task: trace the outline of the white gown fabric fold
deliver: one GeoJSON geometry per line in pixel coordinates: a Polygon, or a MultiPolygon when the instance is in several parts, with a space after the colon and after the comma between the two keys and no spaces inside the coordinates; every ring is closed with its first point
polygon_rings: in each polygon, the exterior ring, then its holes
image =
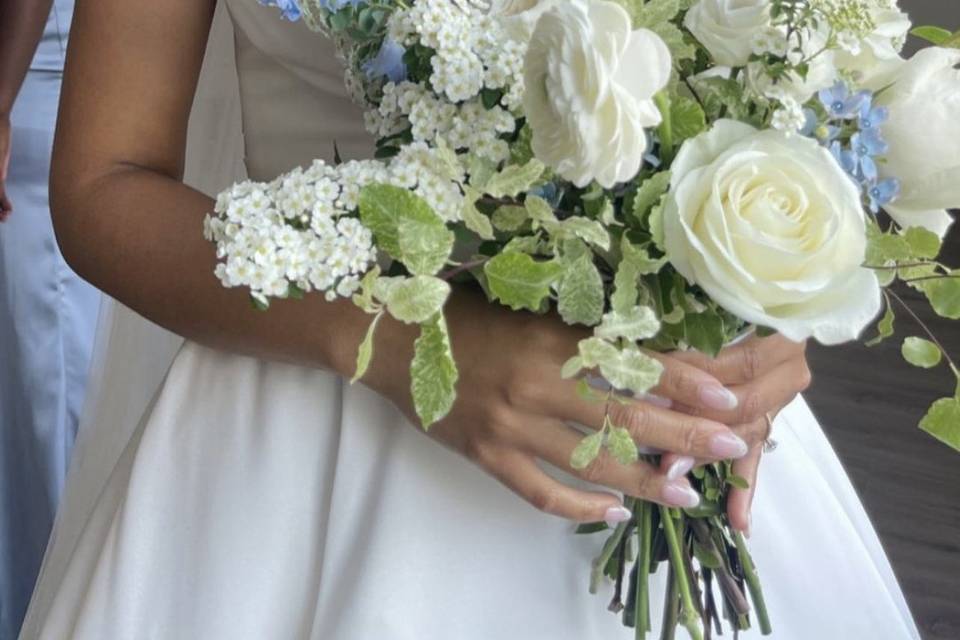
{"type": "MultiPolygon", "coordinates": [[[[82,433],[71,481],[21,639],[296,639],[351,640],[624,639],[633,637],[605,607],[608,596],[587,593],[587,569],[601,539],[573,534],[571,524],[536,512],[488,476],[416,431],[387,401],[330,373],[223,353],[188,342],[179,351],[151,403],[146,401],[168,362],[150,343],[148,325],[118,309],[111,332],[128,345],[107,347],[104,380],[82,433]],[[143,348],[157,359],[149,368],[116,363],[143,348]],[[142,418],[132,415],[148,403],[142,418]]],[[[763,465],[751,544],[765,584],[778,638],[791,640],[865,638],[897,640],[920,638],[876,535],[836,457],[803,401],[798,400],[784,412],[776,427],[780,447],[763,465]]],[[[334,138],[344,155],[358,157],[370,152],[358,110],[346,99],[339,66],[328,43],[251,0],[227,2],[234,27],[246,166],[252,178],[265,179],[331,151],[334,138]]],[[[202,91],[218,96],[229,83],[228,65],[217,65],[217,38],[230,33],[226,14],[219,13],[202,91]]],[[[235,177],[221,155],[219,182],[205,181],[214,192],[235,177]]],[[[224,110],[211,109],[221,124],[224,110]]]]}

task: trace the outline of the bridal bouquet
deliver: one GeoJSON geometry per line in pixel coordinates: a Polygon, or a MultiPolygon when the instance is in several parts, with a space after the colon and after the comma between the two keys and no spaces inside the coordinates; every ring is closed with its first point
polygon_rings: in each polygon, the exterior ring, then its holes
{"type": "MultiPolygon", "coordinates": [[[[372,357],[374,331],[383,315],[421,326],[411,369],[413,403],[425,429],[445,416],[455,401],[458,373],[443,314],[453,281],[474,281],[494,303],[538,314],[555,310],[566,322],[593,329],[563,369],[568,377],[603,376],[612,391],[581,383],[582,394],[604,403],[645,393],[657,384],[662,368],[647,352],[693,348],[712,355],[749,329],[834,344],[858,339],[879,316],[874,342],[893,336],[896,311],[914,312],[891,287],[897,280],[920,291],[940,316],[960,320],[960,274],[937,260],[950,219],[945,209],[960,205],[960,34],[925,26],[912,32],[933,44],[906,61],[899,54],[912,24],[891,0],[270,0],[284,15],[333,40],[344,64],[345,80],[376,140],[375,159],[312,163],[267,183],[243,182],[222,193],[204,226],[221,259],[215,272],[225,287],[247,287],[256,306],[266,309],[272,299],[322,293],[327,299],[348,298],[374,317],[359,351],[355,379],[361,379],[372,357]]],[[[612,530],[592,570],[591,589],[607,575],[617,583],[613,609],[642,639],[651,628],[648,577],[665,561],[669,573],[664,626],[671,633],[679,623],[696,639],[726,618],[735,630],[749,628],[751,608],[764,634],[771,629],[757,574],[742,537],[723,516],[726,491],[745,482],[724,462],[695,469],[690,480],[703,498],[696,509],[668,509],[626,497],[635,517],[612,530]]],[[[627,430],[609,420],[575,449],[571,465],[584,469],[605,449],[625,465],[641,456],[627,430]]],[[[960,449],[960,388],[957,395],[935,402],[920,427],[960,449]]],[[[946,362],[960,381],[960,370],[930,332],[903,340],[903,356],[921,368],[946,362]]]]}

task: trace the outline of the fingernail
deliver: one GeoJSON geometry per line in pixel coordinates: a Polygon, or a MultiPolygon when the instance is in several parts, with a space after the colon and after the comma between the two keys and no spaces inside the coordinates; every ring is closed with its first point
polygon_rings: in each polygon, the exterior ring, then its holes
{"type": "Polygon", "coordinates": [[[745,536],[749,539],[751,537],[752,531],[752,513],[748,515],[748,523],[746,531],[744,532],[745,536]]]}
{"type": "Polygon", "coordinates": [[[734,434],[730,433],[719,433],[710,438],[709,449],[711,454],[720,458],[727,459],[737,459],[746,455],[748,451],[748,446],[745,441],[734,434]]]}
{"type": "Polygon", "coordinates": [[[695,464],[695,460],[691,457],[685,456],[680,456],[669,466],[666,476],[669,481],[674,481],[684,476],[691,471],[695,464]]]}
{"type": "Polygon", "coordinates": [[[640,399],[653,405],[661,408],[668,409],[672,408],[673,404],[673,400],[651,393],[647,393],[642,395],[640,399]]]}
{"type": "Polygon", "coordinates": [[[684,482],[671,482],[664,485],[662,492],[662,498],[664,502],[672,506],[684,508],[692,508],[698,506],[700,502],[700,497],[698,493],[690,487],[684,482]]]}
{"type": "Polygon", "coordinates": [[[730,410],[735,409],[738,405],[738,398],[729,390],[724,387],[710,384],[701,386],[699,390],[699,400],[708,408],[716,410],[730,410]]]}
{"type": "Polygon", "coordinates": [[[604,520],[607,525],[612,527],[619,523],[629,520],[632,516],[632,512],[628,509],[622,506],[610,507],[606,512],[604,520]]]}

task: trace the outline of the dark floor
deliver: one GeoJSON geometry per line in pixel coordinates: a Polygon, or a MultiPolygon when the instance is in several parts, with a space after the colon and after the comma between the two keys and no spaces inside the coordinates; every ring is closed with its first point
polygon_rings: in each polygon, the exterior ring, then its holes
{"type": "MultiPolygon", "coordinates": [[[[954,380],[945,366],[931,372],[915,369],[904,362],[898,353],[903,336],[921,334],[917,324],[902,316],[897,321],[897,337],[878,347],[850,346],[834,348],[813,347],[810,353],[815,381],[807,396],[850,474],[878,530],[925,639],[960,640],[960,455],[916,428],[930,401],[953,394],[954,380]]],[[[935,318],[918,296],[912,295],[921,316],[943,342],[955,359],[960,358],[960,326],[935,318]]],[[[954,266],[960,265],[960,228],[955,227],[948,241],[947,262],[954,266]]]]}

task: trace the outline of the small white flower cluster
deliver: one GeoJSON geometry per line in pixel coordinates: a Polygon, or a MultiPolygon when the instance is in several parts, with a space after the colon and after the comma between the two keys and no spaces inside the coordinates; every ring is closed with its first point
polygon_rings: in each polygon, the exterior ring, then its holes
{"type": "Polygon", "coordinates": [[[526,44],[511,37],[497,18],[489,14],[483,4],[460,0],[420,0],[408,9],[397,11],[391,18],[389,33],[392,39],[408,47],[418,43],[436,51],[431,60],[432,72],[430,82],[434,90],[452,103],[458,103],[474,99],[484,89],[504,91],[502,102],[509,111],[518,108],[522,102],[523,82],[522,70],[526,44]]]}
{"type": "Polygon", "coordinates": [[[324,291],[328,300],[354,295],[362,278],[376,262],[377,256],[372,234],[355,216],[361,189],[368,184],[384,183],[411,189],[420,196],[444,219],[457,220],[462,206],[462,196],[457,182],[437,174],[434,168],[441,165],[434,151],[421,142],[405,146],[389,164],[375,160],[349,161],[334,167],[319,160],[306,170],[297,168],[269,183],[241,182],[219,195],[214,212],[204,219],[204,236],[217,245],[218,264],[214,273],[225,287],[248,287],[255,299],[266,307],[270,297],[288,297],[292,285],[303,292],[324,291]]]}
{"type": "Polygon", "coordinates": [[[372,122],[377,128],[371,132],[382,137],[396,132],[405,121],[409,123],[413,140],[435,146],[442,141],[449,148],[472,152],[493,162],[499,162],[509,157],[509,145],[499,136],[516,131],[516,121],[512,114],[501,106],[494,106],[488,110],[482,103],[481,98],[477,97],[458,105],[451,103],[417,83],[404,82],[399,84],[389,83],[384,86],[382,99],[377,112],[377,117],[372,122]]]}

